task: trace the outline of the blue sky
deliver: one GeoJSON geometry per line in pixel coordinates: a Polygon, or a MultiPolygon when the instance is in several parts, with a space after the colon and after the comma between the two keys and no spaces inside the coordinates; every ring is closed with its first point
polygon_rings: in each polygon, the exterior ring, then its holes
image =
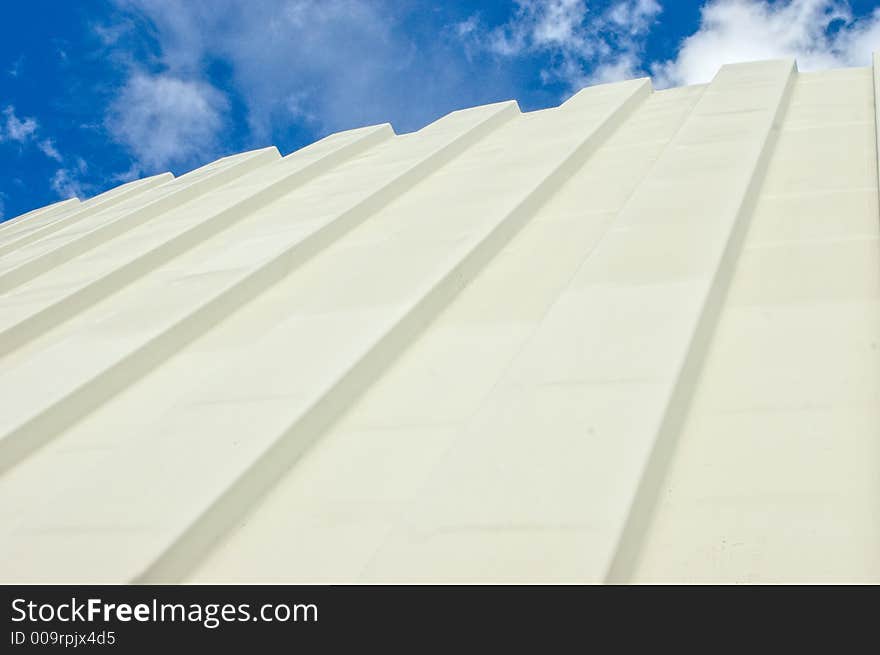
{"type": "Polygon", "coordinates": [[[553,106],[587,84],[651,75],[657,87],[706,82],[723,63],[786,56],[798,57],[800,70],[869,65],[871,50],[880,50],[880,0],[521,0],[489,2],[392,0],[97,0],[78,2],[33,0],[3,3],[0,13],[0,221],[73,195],[85,198],[132,179],[168,170],[177,175],[224,155],[274,144],[284,155],[331,132],[389,121],[398,133],[415,130],[454,109],[514,98],[524,110],[553,106]]]}

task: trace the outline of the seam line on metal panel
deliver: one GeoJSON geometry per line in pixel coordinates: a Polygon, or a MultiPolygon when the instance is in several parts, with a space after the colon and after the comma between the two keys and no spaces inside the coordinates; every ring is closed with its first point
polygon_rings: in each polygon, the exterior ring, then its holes
{"type": "Polygon", "coordinates": [[[0,438],[0,475],[59,434],[62,430],[90,413],[242,307],[335,241],[462,152],[519,113],[515,104],[511,103],[506,109],[497,112],[427,156],[362,201],[286,249],[194,309],[187,315],[29,419],[0,438]]]}
{"type": "Polygon", "coordinates": [[[59,230],[74,224],[83,219],[135,197],[148,190],[174,179],[170,172],[141,180],[130,189],[112,196],[104,201],[80,208],[73,212],[23,234],[19,238],[0,246],[0,256],[13,251],[35,241],[39,240],[59,230]]]}
{"type": "Polygon", "coordinates": [[[389,329],[298,418],[262,452],[255,462],[242,472],[170,546],[134,580],[141,583],[181,579],[275,483],[351,404],[364,393],[384,370],[393,363],[460,291],[528,222],[568,179],[580,169],[589,157],[650,94],[650,82],[645,82],[615,106],[596,128],[579,143],[517,206],[503,217],[449,270],[433,283],[414,305],[402,314],[389,329]]]}
{"type": "MultiPolygon", "coordinates": [[[[671,145],[691,114],[696,103],[696,101],[684,115],[678,127],[663,146],[647,169],[641,176],[627,195],[614,216],[585,256],[582,262],[560,287],[561,290],[567,289],[580,272],[583,266],[612,234],[619,219],[623,216],[627,204],[638,192],[642,184],[649,179],[657,164],[671,145]]],[[[553,307],[557,305],[563,294],[561,291],[554,301],[548,305],[547,310],[544,315],[533,328],[528,337],[524,340],[517,353],[524,351],[545,322],[553,307]]],[[[508,364],[508,367],[512,365],[515,358],[515,355],[508,364]]],[[[504,374],[498,377],[500,381],[504,374]]],[[[549,385],[555,383],[544,383],[549,385]]],[[[491,390],[486,395],[487,398],[491,390]]]]}
{"type": "MultiPolygon", "coordinates": [[[[880,209],[880,52],[874,52],[872,58],[873,85],[875,120],[875,160],[877,168],[877,181],[878,209],[880,209]]],[[[878,211],[878,220],[880,220],[880,211],[878,211]]]]}
{"type": "Polygon", "coordinates": [[[15,217],[0,222],[0,238],[7,236],[16,227],[26,225],[29,220],[41,217],[45,218],[74,209],[81,204],[80,200],[74,197],[44,207],[40,207],[15,217]]]}
{"type": "Polygon", "coordinates": [[[241,175],[279,158],[277,150],[273,147],[256,153],[217,171],[205,171],[206,175],[186,184],[186,177],[176,178],[185,186],[140,208],[130,211],[51,250],[37,255],[0,275],[0,293],[4,293],[129,231],[184,203],[193,200],[241,175]]]}
{"type": "Polygon", "coordinates": [[[797,76],[797,71],[794,63],[787,78],[751,173],[722,253],[692,332],[685,357],[678,372],[661,421],[629,507],[623,528],[617,539],[613,555],[604,578],[605,583],[625,583],[629,581],[639,558],[646,533],[655,512],[657,496],[660,492],[677,445],[678,438],[687,416],[692,396],[719,319],[735,268],[764,179],[766,170],[778,139],[797,76]]]}
{"type": "Polygon", "coordinates": [[[171,260],[234,225],[288,193],[365,150],[393,136],[391,128],[378,129],[297,170],[231,206],[212,215],[183,232],[176,235],[152,249],[25,318],[0,333],[0,358],[30,342],[77,314],[84,311],[171,260]]]}

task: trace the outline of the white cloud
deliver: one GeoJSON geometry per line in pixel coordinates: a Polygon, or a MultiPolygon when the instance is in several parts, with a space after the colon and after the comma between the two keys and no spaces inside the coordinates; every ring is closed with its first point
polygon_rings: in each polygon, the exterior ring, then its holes
{"type": "Polygon", "coordinates": [[[853,20],[844,0],[708,0],[698,32],[684,41],[674,59],[652,63],[645,59],[646,41],[662,16],[660,0],[518,0],[508,22],[489,26],[479,11],[466,19],[429,33],[424,28],[431,23],[411,5],[393,0],[279,0],[272,2],[234,0],[114,0],[121,9],[113,23],[94,28],[108,55],[126,70],[126,80],[108,110],[104,124],[114,138],[132,151],[136,166],[123,176],[200,164],[222,153],[279,141],[279,135],[312,135],[391,120],[399,132],[416,128],[452,109],[510,98],[522,90],[521,74],[537,62],[545,89],[528,89],[530,95],[553,103],[562,85],[567,93],[593,83],[633,78],[653,70],[656,86],[706,81],[725,63],[765,57],[797,56],[802,69],[866,63],[869,50],[880,42],[876,18],[853,20]],[[217,88],[228,89],[234,105],[217,88]]]}
{"type": "Polygon", "coordinates": [[[711,0],[703,7],[698,31],[683,41],[675,59],[653,65],[657,86],[667,86],[708,82],[723,64],[737,62],[786,57],[796,57],[800,71],[850,66],[866,66],[870,64],[871,50],[880,48],[880,8],[868,17],[854,19],[847,2],[831,0],[781,0],[773,3],[762,0],[711,0]]]}
{"type": "Polygon", "coordinates": [[[86,175],[88,168],[86,162],[81,158],[77,158],[75,165],[69,168],[61,168],[57,170],[51,179],[50,183],[53,190],[57,193],[60,198],[80,197],[81,198],[87,196],[88,185],[81,180],[86,175]]]}
{"type": "Polygon", "coordinates": [[[467,19],[456,24],[455,29],[458,37],[466,37],[474,33],[479,27],[479,22],[476,15],[472,15],[467,19]]]}
{"type": "Polygon", "coordinates": [[[3,110],[4,124],[0,129],[0,141],[6,140],[10,140],[23,143],[29,140],[37,130],[38,125],[36,120],[32,118],[27,118],[20,119],[16,114],[14,106],[8,106],[3,110]]]}
{"type": "Polygon", "coordinates": [[[587,83],[594,84],[615,82],[634,78],[644,74],[641,69],[641,62],[636,53],[630,52],[625,52],[596,66],[587,78],[579,78],[585,83],[580,86],[586,85],[587,83]]]}
{"type": "MultiPolygon", "coordinates": [[[[510,98],[511,70],[493,70],[492,75],[475,75],[452,27],[428,32],[422,9],[398,0],[281,0],[257,3],[250,0],[115,0],[122,10],[120,20],[132,19],[138,25],[149,24],[155,60],[148,61],[153,70],[162,70],[168,75],[228,87],[242,104],[242,113],[231,116],[235,127],[240,116],[246,124],[247,133],[242,139],[244,147],[264,145],[296,132],[313,135],[390,121],[399,132],[415,129],[453,109],[510,98]],[[214,77],[219,69],[223,82],[214,77]]],[[[229,141],[241,132],[226,137],[224,144],[231,148],[242,147],[229,141]]],[[[117,49],[137,34],[121,37],[117,49]]],[[[128,42],[131,52],[139,51],[128,42]]]]}
{"type": "Polygon", "coordinates": [[[846,0],[710,0],[702,7],[699,30],[683,40],[675,57],[667,61],[648,63],[643,58],[645,42],[661,11],[657,0],[619,0],[596,12],[586,0],[517,0],[517,8],[511,20],[495,29],[484,28],[474,16],[458,25],[458,33],[470,45],[506,58],[542,55],[551,61],[542,74],[543,82],[564,81],[574,90],[588,84],[626,79],[651,71],[657,87],[707,82],[726,63],[786,57],[797,58],[799,69],[804,71],[850,66],[870,65],[871,51],[880,48],[880,7],[867,17],[855,18],[846,0]]]}
{"type": "Polygon", "coordinates": [[[53,139],[42,139],[37,145],[40,150],[48,157],[60,163],[63,159],[61,155],[55,146],[53,139]]]}
{"type": "MultiPolygon", "coordinates": [[[[46,156],[59,164],[63,164],[65,159],[58,150],[53,139],[49,138],[40,138],[40,129],[36,119],[27,117],[19,118],[13,106],[7,106],[2,113],[3,119],[0,123],[0,142],[9,141],[19,144],[21,152],[28,148],[35,147],[46,156]]],[[[88,186],[81,181],[87,171],[87,165],[81,158],[77,158],[75,165],[68,168],[58,168],[50,181],[51,188],[61,197],[83,196],[88,186]]],[[[0,192],[0,202],[4,198],[0,192]]]]}
{"type": "Polygon", "coordinates": [[[43,154],[60,163],[64,159],[57,149],[53,140],[49,138],[38,140],[39,125],[36,119],[30,117],[18,118],[14,106],[7,106],[2,113],[4,119],[0,124],[0,142],[7,141],[13,141],[21,145],[35,145],[43,154]]]}
{"type": "Polygon", "coordinates": [[[287,0],[269,3],[240,0],[191,0],[185,4],[166,0],[129,0],[123,5],[147,18],[155,25],[163,62],[171,74],[200,75],[208,60],[222,60],[230,65],[234,85],[246,104],[248,125],[255,140],[267,140],[275,124],[287,126],[314,113],[326,129],[334,129],[388,120],[388,111],[374,111],[409,92],[393,85],[397,72],[411,61],[415,52],[393,34],[393,12],[384,13],[382,3],[353,0],[287,0]]]}
{"type": "Polygon", "coordinates": [[[661,11],[661,5],[655,0],[636,0],[632,2],[617,2],[610,7],[607,12],[607,19],[609,23],[615,24],[629,32],[633,36],[641,36],[648,32],[655,22],[656,18],[661,11]]]}
{"type": "Polygon", "coordinates": [[[108,109],[106,125],[112,137],[131,151],[141,167],[150,172],[177,165],[185,165],[211,154],[217,147],[217,136],[223,125],[228,103],[225,97],[211,85],[198,80],[187,80],[168,74],[150,75],[136,70],[108,109]]]}
{"type": "Polygon", "coordinates": [[[519,0],[514,17],[506,24],[490,32],[487,45],[490,50],[502,55],[517,55],[529,50],[556,48],[566,51],[586,51],[591,48],[581,31],[587,12],[587,6],[583,0],[519,0]]]}
{"type": "Polygon", "coordinates": [[[541,72],[544,83],[563,81],[574,91],[591,83],[631,78],[641,74],[640,57],[645,37],[662,10],[657,0],[616,0],[597,13],[593,13],[589,4],[583,0],[517,0],[513,17],[505,24],[492,29],[482,28],[473,16],[458,26],[458,33],[467,39],[470,48],[480,48],[503,58],[539,55],[548,57],[550,64],[541,72]]]}
{"type": "Polygon", "coordinates": [[[117,183],[126,183],[142,176],[142,170],[140,164],[137,162],[133,162],[127,170],[112,174],[110,180],[117,183]]]}

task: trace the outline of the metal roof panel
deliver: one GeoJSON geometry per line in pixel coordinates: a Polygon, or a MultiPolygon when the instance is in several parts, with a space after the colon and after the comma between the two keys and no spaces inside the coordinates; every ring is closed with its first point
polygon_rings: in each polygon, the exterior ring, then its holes
{"type": "Polygon", "coordinates": [[[588,87],[556,108],[523,114],[513,101],[455,112],[414,133],[397,136],[387,124],[339,133],[282,158],[274,147],[225,158],[175,179],[167,174],[121,186],[92,200],[60,203],[0,225],[0,580],[7,582],[773,582],[880,581],[880,221],[877,155],[879,58],[872,68],[800,73],[791,59],[725,65],[710,84],[653,92],[647,79],[588,87]]]}

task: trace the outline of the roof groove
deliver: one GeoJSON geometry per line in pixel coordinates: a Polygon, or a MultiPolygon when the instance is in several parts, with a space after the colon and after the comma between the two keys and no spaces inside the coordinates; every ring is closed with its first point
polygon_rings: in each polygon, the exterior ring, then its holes
{"type": "MultiPolygon", "coordinates": [[[[287,193],[394,134],[388,125],[377,128],[365,128],[354,132],[365,132],[365,136],[344,142],[334,150],[300,167],[296,155],[333,141],[327,138],[272,165],[277,168],[294,165],[294,169],[230,206],[211,214],[203,220],[189,227],[183,225],[181,230],[151,249],[127,259],[124,264],[100,276],[95,276],[71,293],[54,300],[5,328],[0,323],[0,358],[43,334],[77,313],[81,313],[98,302],[208,239],[215,236],[260,209],[267,206],[287,193]]],[[[334,139],[338,141],[341,135],[337,134],[334,139]]]]}
{"type": "MultiPolygon", "coordinates": [[[[0,294],[5,293],[110,240],[161,215],[166,211],[184,202],[191,201],[226,183],[240,175],[279,157],[277,149],[273,147],[251,153],[247,156],[202,176],[199,171],[193,171],[196,175],[191,184],[185,175],[165,185],[154,187],[151,191],[171,189],[174,184],[180,188],[112,220],[100,223],[96,228],[80,233],[74,232],[72,238],[19,263],[0,271],[0,294]]],[[[38,246],[47,242],[38,240],[34,245],[38,246]]],[[[95,217],[103,216],[100,211],[95,217]]],[[[15,254],[27,252],[20,250],[15,254]]]]}
{"type": "Polygon", "coordinates": [[[96,197],[97,202],[88,204],[82,203],[75,211],[65,215],[41,227],[34,224],[34,228],[16,240],[12,240],[0,246],[0,256],[43,238],[82,219],[127,200],[153,187],[174,179],[172,173],[165,173],[127,183],[122,192],[112,193],[118,189],[111,190],[112,195],[104,200],[96,197]]]}
{"type": "Polygon", "coordinates": [[[749,217],[749,226],[682,425],[637,558],[626,579],[638,582],[861,582],[880,579],[877,469],[880,417],[877,336],[880,332],[880,278],[876,192],[864,190],[865,180],[875,180],[873,153],[861,153],[872,145],[873,128],[869,122],[856,132],[838,127],[871,85],[870,70],[799,74],[781,122],[801,124],[807,116],[814,129],[794,136],[789,130],[775,131],[769,161],[749,217]],[[815,191],[829,188],[856,192],[823,200],[815,191]],[[828,238],[822,245],[809,237],[818,233],[828,238]],[[867,234],[872,238],[853,241],[848,237],[867,234]],[[803,93],[816,84],[823,92],[803,93]],[[773,242],[778,246],[771,251],[761,246],[773,242]]]}
{"type": "Polygon", "coordinates": [[[766,117],[759,125],[756,137],[760,145],[755,157],[745,160],[745,175],[737,179],[731,176],[727,179],[736,196],[735,208],[725,229],[724,245],[720,253],[714,257],[714,269],[693,326],[688,330],[689,340],[661,419],[646,457],[604,580],[611,583],[628,582],[632,575],[672,456],[689,408],[708,348],[713,336],[754,209],[791,95],[797,73],[795,61],[788,61],[783,64],[784,76],[779,80],[779,65],[765,64],[767,81],[779,86],[779,91],[771,94],[763,112],[766,117]]]}
{"type": "Polygon", "coordinates": [[[30,228],[33,222],[40,224],[44,221],[76,208],[81,204],[79,199],[74,197],[54,203],[45,207],[35,209],[31,211],[4,221],[0,225],[0,239],[4,238],[8,235],[16,232],[16,228],[30,228]]]}
{"type": "MultiPolygon", "coordinates": [[[[77,204],[71,204],[61,211],[51,213],[45,216],[37,216],[12,226],[13,229],[0,233],[0,242],[11,242],[23,236],[40,230],[43,226],[62,221],[67,217],[77,213],[85,207],[81,202],[80,204],[77,198],[71,200],[77,200],[77,204]]],[[[1,227],[6,224],[0,224],[1,227]]]]}
{"type": "MultiPolygon", "coordinates": [[[[264,494],[277,482],[307,448],[324,433],[328,426],[356,400],[424,329],[493,258],[595,151],[650,94],[650,81],[641,80],[617,85],[622,96],[604,91],[614,99],[579,136],[572,138],[558,162],[541,175],[539,182],[525,193],[513,209],[504,215],[449,269],[420,293],[414,305],[407,307],[370,347],[360,354],[349,369],[345,371],[297,418],[213,501],[159,557],[133,580],[140,583],[180,579],[193,569],[204,556],[254,504],[264,494]]],[[[578,111],[577,103],[561,106],[558,111],[578,111]]],[[[590,103],[590,95],[586,94],[576,102],[590,103]]]]}
{"type": "MultiPolygon", "coordinates": [[[[108,364],[95,357],[90,368],[106,367],[87,374],[82,372],[36,413],[7,429],[6,434],[0,437],[0,474],[49,441],[67,425],[77,421],[159,365],[220,321],[227,317],[365,219],[399,194],[411,188],[416,181],[504,122],[516,105],[509,103],[484,109],[489,115],[463,133],[444,140],[444,144],[347,211],[292,244],[270,259],[258,263],[212,297],[200,300],[180,317],[169,316],[165,326],[108,364]]],[[[0,424],[11,425],[10,417],[2,417],[0,424]]],[[[51,359],[58,363],[57,354],[51,353],[51,359]]]]}
{"type": "MultiPolygon", "coordinates": [[[[708,160],[727,159],[727,170],[719,171],[699,159],[681,159],[680,149],[667,146],[624,203],[621,213],[595,249],[591,249],[548,312],[545,308],[538,330],[505,367],[504,378],[494,383],[490,398],[481,397],[479,412],[456,431],[458,440],[403,515],[394,519],[397,528],[377,544],[369,561],[361,566],[361,580],[421,581],[483,579],[528,579],[525,566],[516,567],[516,556],[537,557],[541,547],[560,542],[529,542],[533,549],[515,550],[502,574],[482,572],[503,553],[493,543],[460,536],[452,525],[545,521],[549,525],[584,516],[585,539],[566,539],[567,556],[579,581],[601,582],[640,473],[631,465],[654,435],[668,399],[664,397],[677,378],[677,351],[690,346],[675,341],[689,336],[687,323],[704,309],[695,292],[718,268],[702,263],[700,250],[707,249],[717,257],[729,237],[733,201],[754,173],[754,162],[767,138],[760,125],[772,121],[766,110],[741,131],[746,147],[720,142],[700,155],[708,160]],[[705,173],[734,182],[701,208],[690,202],[693,187],[661,184],[673,169],[694,185],[715,187],[705,173]],[[649,371],[653,377],[638,384],[605,385],[608,375],[643,380],[649,371]],[[657,250],[659,223],[674,232],[657,250]],[[444,522],[450,522],[443,539],[429,539],[444,522]],[[602,460],[590,461],[593,452],[602,451],[602,460]],[[669,324],[681,329],[671,334],[669,324]]],[[[211,560],[217,562],[196,580],[210,579],[225,563],[257,548],[243,536],[211,560]]],[[[683,123],[677,122],[672,141],[692,137],[701,120],[693,106],[683,123]]],[[[312,579],[307,571],[293,564],[285,567],[297,579],[312,579]]],[[[408,397],[406,384],[399,379],[384,386],[408,397]]],[[[289,488],[299,491],[315,480],[291,478],[289,488]]],[[[350,434],[363,424],[352,419],[340,433],[350,434]]],[[[372,409],[377,413],[397,407],[387,400],[372,409]]],[[[274,510],[294,496],[264,502],[274,510]]],[[[494,307],[512,303],[512,298],[501,296],[494,307]]],[[[430,413],[421,403],[412,412],[430,413]]],[[[322,463],[312,463],[310,471],[321,470],[322,463]]],[[[777,61],[775,76],[783,72],[777,61]]],[[[283,540],[283,530],[273,534],[283,540]]]]}
{"type": "MultiPolygon", "coordinates": [[[[874,100],[875,130],[875,151],[878,173],[877,177],[878,187],[878,198],[880,198],[880,52],[874,52],[872,59],[873,84],[874,100]]],[[[880,214],[877,219],[880,220],[880,214]]]]}
{"type": "MultiPolygon", "coordinates": [[[[529,295],[522,292],[533,285],[533,273],[529,265],[521,265],[506,272],[502,280],[496,276],[478,278],[455,302],[449,310],[445,321],[431,333],[419,339],[419,343],[431,351],[452,334],[468,334],[474,330],[478,336],[482,332],[473,325],[472,307],[487,305],[501,297],[507,304],[516,305],[513,296],[529,295]],[[517,290],[505,297],[503,287],[509,287],[517,290]]],[[[543,238],[538,245],[534,243],[535,236],[531,235],[532,245],[527,247],[526,234],[522,235],[523,242],[513,241],[505,251],[509,256],[522,260],[547,262],[553,259],[570,259],[572,251],[577,254],[577,263],[587,261],[614,227],[621,212],[619,208],[610,212],[612,217],[602,220],[595,214],[585,214],[578,216],[576,222],[571,219],[559,223],[551,220],[543,225],[556,225],[560,236],[570,233],[564,242],[577,244],[573,246],[543,238]],[[576,223],[585,226],[576,228],[576,223]]],[[[446,423],[467,434],[461,439],[462,445],[472,438],[479,439],[485,428],[484,415],[479,409],[496,403],[495,397],[509,393],[508,379],[517,362],[542,326],[554,302],[542,309],[542,316],[526,329],[515,343],[497,377],[489,381],[479,393],[473,410],[462,413],[457,421],[446,418],[446,423]]],[[[363,419],[364,412],[368,417],[389,407],[390,397],[401,393],[401,387],[418,390],[425,385],[425,379],[419,379],[418,368],[414,371],[404,364],[396,379],[377,381],[377,390],[372,392],[352,416],[343,417],[343,427],[338,428],[337,432],[356,430],[368,431],[377,429],[370,419],[363,419]],[[382,400],[378,401],[378,411],[375,406],[377,394],[382,400]]],[[[603,170],[607,165],[601,149],[592,160],[560,189],[546,208],[548,214],[552,216],[557,213],[564,215],[571,211],[570,205],[581,207],[584,198],[590,198],[589,192],[583,189],[583,174],[603,170]]],[[[628,154],[628,167],[636,171],[630,186],[619,200],[619,207],[625,207],[629,199],[637,190],[643,180],[649,177],[657,160],[675,136],[659,140],[660,150],[642,162],[632,151],[634,146],[623,146],[628,154]]],[[[625,119],[625,123],[602,146],[608,146],[605,155],[622,152],[620,144],[615,142],[615,136],[626,134],[651,113],[656,114],[662,97],[665,102],[672,101],[667,92],[659,92],[652,95],[625,119]]],[[[399,576],[390,578],[375,572],[381,570],[383,557],[393,546],[398,535],[391,535],[367,552],[368,556],[359,568],[359,579],[363,581],[380,580],[400,580],[399,576]]],[[[411,533],[405,537],[411,545],[414,540],[423,540],[433,535],[452,534],[470,530],[470,526],[457,525],[438,528],[434,526],[424,531],[419,525],[410,526],[411,533]]],[[[467,373],[460,371],[459,375],[481,378],[484,374],[479,359],[475,361],[465,354],[453,367],[467,361],[467,373]]],[[[673,131],[674,136],[693,109],[694,103],[690,102],[683,113],[680,108],[670,112],[673,124],[678,126],[673,131]]],[[[416,573],[408,571],[403,574],[405,579],[435,580],[439,579],[427,567],[416,573]]],[[[500,521],[487,519],[473,519],[490,530],[507,530],[507,523],[504,519],[500,521]]],[[[561,529],[560,524],[551,520],[552,525],[542,525],[540,519],[526,522],[537,530],[554,532],[561,529]]],[[[576,265],[573,270],[566,273],[563,267],[558,288],[565,289],[581,267],[576,265]]],[[[189,579],[196,581],[210,577],[212,558],[208,558],[202,569],[189,579]]],[[[578,382],[564,381],[536,382],[536,388],[578,385],[578,382]]],[[[603,380],[606,384],[629,384],[650,381],[646,378],[603,380]]],[[[503,449],[506,444],[499,444],[494,463],[498,466],[505,466],[503,449]]],[[[579,516],[570,524],[582,530],[589,526],[589,520],[579,516]]],[[[402,518],[404,523],[422,514],[423,506],[412,507],[410,516],[402,518]]],[[[486,340],[477,336],[478,347],[492,349],[492,340],[486,340]]],[[[539,431],[534,434],[535,441],[542,441],[552,436],[539,431]]],[[[503,442],[506,438],[503,426],[496,426],[496,433],[503,442]]],[[[403,419],[393,414],[385,420],[394,425],[403,419]]],[[[420,427],[424,430],[426,426],[435,427],[436,422],[422,420],[420,427]]],[[[454,369],[442,373],[442,379],[455,377],[454,369]]],[[[409,410],[417,415],[419,411],[428,412],[427,408],[418,406],[409,410]]],[[[502,412],[514,414],[516,402],[502,412]]],[[[299,575],[312,580],[310,573],[300,569],[299,575]]],[[[478,502],[479,492],[475,492],[469,502],[478,502]]],[[[549,288],[544,288],[542,293],[553,296],[556,301],[555,294],[549,294],[549,288]]],[[[644,151],[646,145],[654,142],[648,141],[641,144],[640,148],[644,151]]],[[[424,356],[424,351],[416,355],[416,362],[424,356]]],[[[546,449],[553,449],[557,444],[548,443],[546,449]]],[[[461,574],[461,580],[468,580],[467,574],[461,574]]],[[[327,580],[318,574],[314,580],[327,580]]],[[[392,425],[385,425],[385,430],[393,430],[392,425]]],[[[288,479],[293,479],[296,471],[292,471],[288,479]]],[[[274,506],[282,500],[268,503],[274,506]]],[[[431,393],[426,389],[422,388],[425,395],[431,393]]],[[[228,550],[235,551],[235,547],[230,545],[228,550]]],[[[490,358],[491,362],[497,367],[497,362],[490,358]]],[[[414,421],[412,428],[419,427],[414,421]]],[[[530,488],[525,493],[536,491],[530,488]]],[[[584,384],[595,385],[595,381],[584,384]]],[[[222,563],[223,557],[217,557],[222,563]]],[[[469,343],[466,338],[462,343],[469,343]]],[[[531,227],[539,227],[533,223],[531,227]]],[[[492,474],[486,470],[487,476],[492,474]]],[[[682,102],[680,97],[676,102],[682,102]]]]}

